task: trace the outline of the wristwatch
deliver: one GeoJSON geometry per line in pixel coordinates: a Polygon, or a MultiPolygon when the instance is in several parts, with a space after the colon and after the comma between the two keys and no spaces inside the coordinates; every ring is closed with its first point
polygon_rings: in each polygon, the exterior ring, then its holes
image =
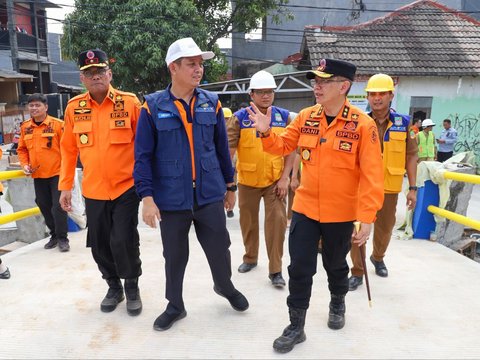
{"type": "Polygon", "coordinates": [[[417,191],[418,189],[418,187],[416,186],[409,186],[409,188],[407,189],[417,191]]]}
{"type": "Polygon", "coordinates": [[[226,188],[228,190],[226,191],[236,192],[237,190],[237,185],[235,184],[232,185],[226,188]]]}

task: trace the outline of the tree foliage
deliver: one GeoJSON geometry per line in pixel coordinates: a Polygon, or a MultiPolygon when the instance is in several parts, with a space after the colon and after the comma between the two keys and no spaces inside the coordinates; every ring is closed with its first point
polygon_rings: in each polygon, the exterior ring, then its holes
{"type": "Polygon", "coordinates": [[[206,62],[205,78],[208,82],[217,81],[226,73],[227,64],[216,43],[219,38],[227,36],[233,27],[238,30],[247,32],[257,28],[257,21],[270,13],[275,14],[277,22],[284,12],[282,6],[289,0],[236,0],[232,11],[228,0],[76,0],[74,11],[66,17],[62,42],[62,49],[65,57],[75,60],[81,51],[97,47],[107,52],[112,61],[115,86],[125,90],[135,92],[139,94],[151,92],[165,87],[170,81],[164,59],[169,45],[179,38],[192,37],[202,49],[214,51],[217,55],[215,59],[206,62]]]}

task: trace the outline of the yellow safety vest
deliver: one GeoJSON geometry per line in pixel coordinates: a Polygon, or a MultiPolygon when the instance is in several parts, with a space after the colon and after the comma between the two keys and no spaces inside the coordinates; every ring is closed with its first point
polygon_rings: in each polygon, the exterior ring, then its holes
{"type": "Polygon", "coordinates": [[[427,157],[428,158],[434,158],[435,156],[435,143],[434,134],[430,131],[428,137],[424,135],[426,134],[422,131],[418,133],[419,145],[418,157],[421,158],[427,157]]]}

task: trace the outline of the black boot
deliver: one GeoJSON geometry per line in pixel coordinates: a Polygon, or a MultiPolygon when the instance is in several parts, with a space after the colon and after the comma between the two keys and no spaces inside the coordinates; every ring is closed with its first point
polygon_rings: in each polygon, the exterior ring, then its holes
{"type": "Polygon", "coordinates": [[[295,345],[302,342],[306,340],[306,335],[304,331],[305,320],[306,314],[306,309],[302,309],[289,307],[289,311],[290,319],[291,324],[285,328],[281,336],[275,340],[273,344],[273,348],[277,351],[281,353],[285,353],[291,351],[295,345]]]}
{"type": "Polygon", "coordinates": [[[135,316],[140,314],[142,310],[142,303],[139,291],[138,284],[138,277],[133,279],[125,279],[125,293],[127,300],[127,304],[126,304],[128,315],[135,316]]]}
{"type": "Polygon", "coordinates": [[[345,309],[346,311],[345,302],[345,295],[339,295],[331,294],[331,300],[329,306],[330,309],[329,314],[328,323],[328,327],[335,330],[343,328],[345,324],[345,309]]]}
{"type": "Polygon", "coordinates": [[[119,278],[110,278],[106,280],[109,287],[108,291],[105,297],[102,301],[100,307],[102,312],[110,312],[114,311],[119,303],[124,300],[124,296],[123,289],[121,282],[119,278]]]}

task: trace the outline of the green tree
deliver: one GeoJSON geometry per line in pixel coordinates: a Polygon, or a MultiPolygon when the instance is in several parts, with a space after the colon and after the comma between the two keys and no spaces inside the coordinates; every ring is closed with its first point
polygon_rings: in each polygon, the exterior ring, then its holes
{"type": "Polygon", "coordinates": [[[97,47],[103,49],[110,56],[115,86],[125,90],[143,94],[163,88],[168,84],[169,78],[164,59],[169,45],[174,41],[183,37],[192,37],[201,48],[213,51],[217,54],[216,58],[206,63],[205,79],[210,82],[220,80],[227,70],[227,63],[216,45],[217,39],[227,36],[233,27],[241,31],[251,31],[257,27],[257,21],[271,12],[279,16],[283,13],[281,5],[289,0],[237,0],[232,11],[229,0],[105,0],[75,0],[75,9],[65,20],[62,48],[65,57],[75,60],[81,51],[97,47]]]}

